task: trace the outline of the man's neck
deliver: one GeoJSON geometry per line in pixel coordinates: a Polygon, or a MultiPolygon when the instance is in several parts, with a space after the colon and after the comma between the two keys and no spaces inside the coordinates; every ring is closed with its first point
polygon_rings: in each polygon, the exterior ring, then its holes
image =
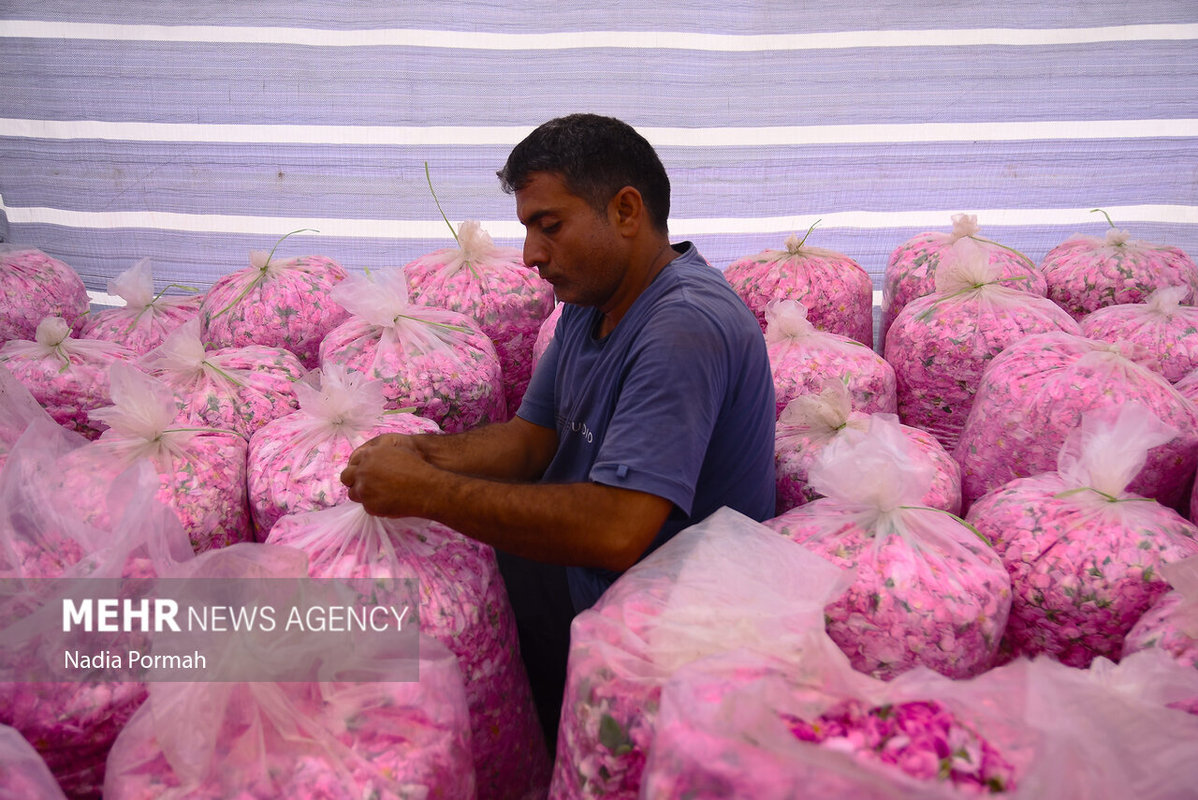
{"type": "Polygon", "coordinates": [[[680,255],[664,238],[656,251],[647,261],[642,262],[648,264],[645,268],[631,272],[630,292],[625,300],[612,310],[603,312],[597,333],[598,338],[604,338],[611,333],[638,297],[643,293],[666,266],[680,255]]]}

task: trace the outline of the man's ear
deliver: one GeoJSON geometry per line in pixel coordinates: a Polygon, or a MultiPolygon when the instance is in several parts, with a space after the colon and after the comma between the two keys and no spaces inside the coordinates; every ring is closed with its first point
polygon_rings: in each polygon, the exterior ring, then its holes
{"type": "Polygon", "coordinates": [[[609,203],[609,209],[613,223],[621,233],[625,235],[634,236],[645,222],[645,210],[642,196],[638,190],[631,186],[626,186],[619,190],[609,203]]]}

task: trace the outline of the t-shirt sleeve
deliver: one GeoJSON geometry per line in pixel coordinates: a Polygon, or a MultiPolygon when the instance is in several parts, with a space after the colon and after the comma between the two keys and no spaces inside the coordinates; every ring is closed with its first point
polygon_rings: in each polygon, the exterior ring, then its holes
{"type": "Polygon", "coordinates": [[[517,410],[517,416],[536,425],[553,429],[556,425],[554,406],[555,378],[559,349],[557,340],[553,337],[535,366],[521,403],[517,410]]]}
{"type": "Polygon", "coordinates": [[[683,302],[659,309],[631,352],[619,397],[602,446],[589,475],[595,482],[643,491],[668,499],[689,516],[701,467],[727,390],[729,344],[714,320],[683,302]]]}

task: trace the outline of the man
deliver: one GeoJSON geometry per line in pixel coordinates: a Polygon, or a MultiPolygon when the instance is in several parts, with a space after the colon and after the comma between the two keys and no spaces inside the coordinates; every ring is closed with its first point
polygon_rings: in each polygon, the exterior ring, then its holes
{"type": "Polygon", "coordinates": [[[515,147],[499,175],[504,190],[515,195],[517,215],[526,230],[523,259],[551,283],[564,308],[553,339],[540,361],[516,416],[510,421],[454,435],[382,436],[356,450],[342,476],[351,496],[374,515],[432,518],[496,548],[520,629],[522,650],[551,748],[560,707],[571,618],[593,604],[616,577],[670,537],[726,504],[760,521],[774,514],[774,391],[764,340],[756,320],[719,272],[706,263],[689,242],[672,247],[668,238],[669,180],[650,144],[623,121],[582,113],[546,122],[515,147]]]}

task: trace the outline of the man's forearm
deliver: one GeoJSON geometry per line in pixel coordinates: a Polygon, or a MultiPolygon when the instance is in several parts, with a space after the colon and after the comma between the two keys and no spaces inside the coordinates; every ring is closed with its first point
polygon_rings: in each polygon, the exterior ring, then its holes
{"type": "Polygon", "coordinates": [[[537,479],[551,460],[557,444],[556,432],[533,424],[517,417],[507,422],[490,425],[460,433],[422,435],[413,438],[413,444],[429,463],[441,469],[461,474],[503,480],[529,481],[537,479]]]}
{"type": "Polygon", "coordinates": [[[511,554],[545,562],[623,570],[635,562],[650,544],[673,507],[668,500],[642,492],[590,483],[550,484],[505,481],[462,474],[439,467],[412,445],[412,437],[380,438],[356,450],[342,474],[342,480],[349,488],[349,499],[360,502],[369,513],[389,517],[416,516],[436,520],[471,537],[511,554]]]}
{"type": "Polygon", "coordinates": [[[673,507],[668,501],[654,495],[591,483],[561,484],[513,484],[451,474],[422,494],[423,515],[505,552],[533,560],[570,566],[590,566],[622,571],[632,565],[647,548],[673,507]]]}

